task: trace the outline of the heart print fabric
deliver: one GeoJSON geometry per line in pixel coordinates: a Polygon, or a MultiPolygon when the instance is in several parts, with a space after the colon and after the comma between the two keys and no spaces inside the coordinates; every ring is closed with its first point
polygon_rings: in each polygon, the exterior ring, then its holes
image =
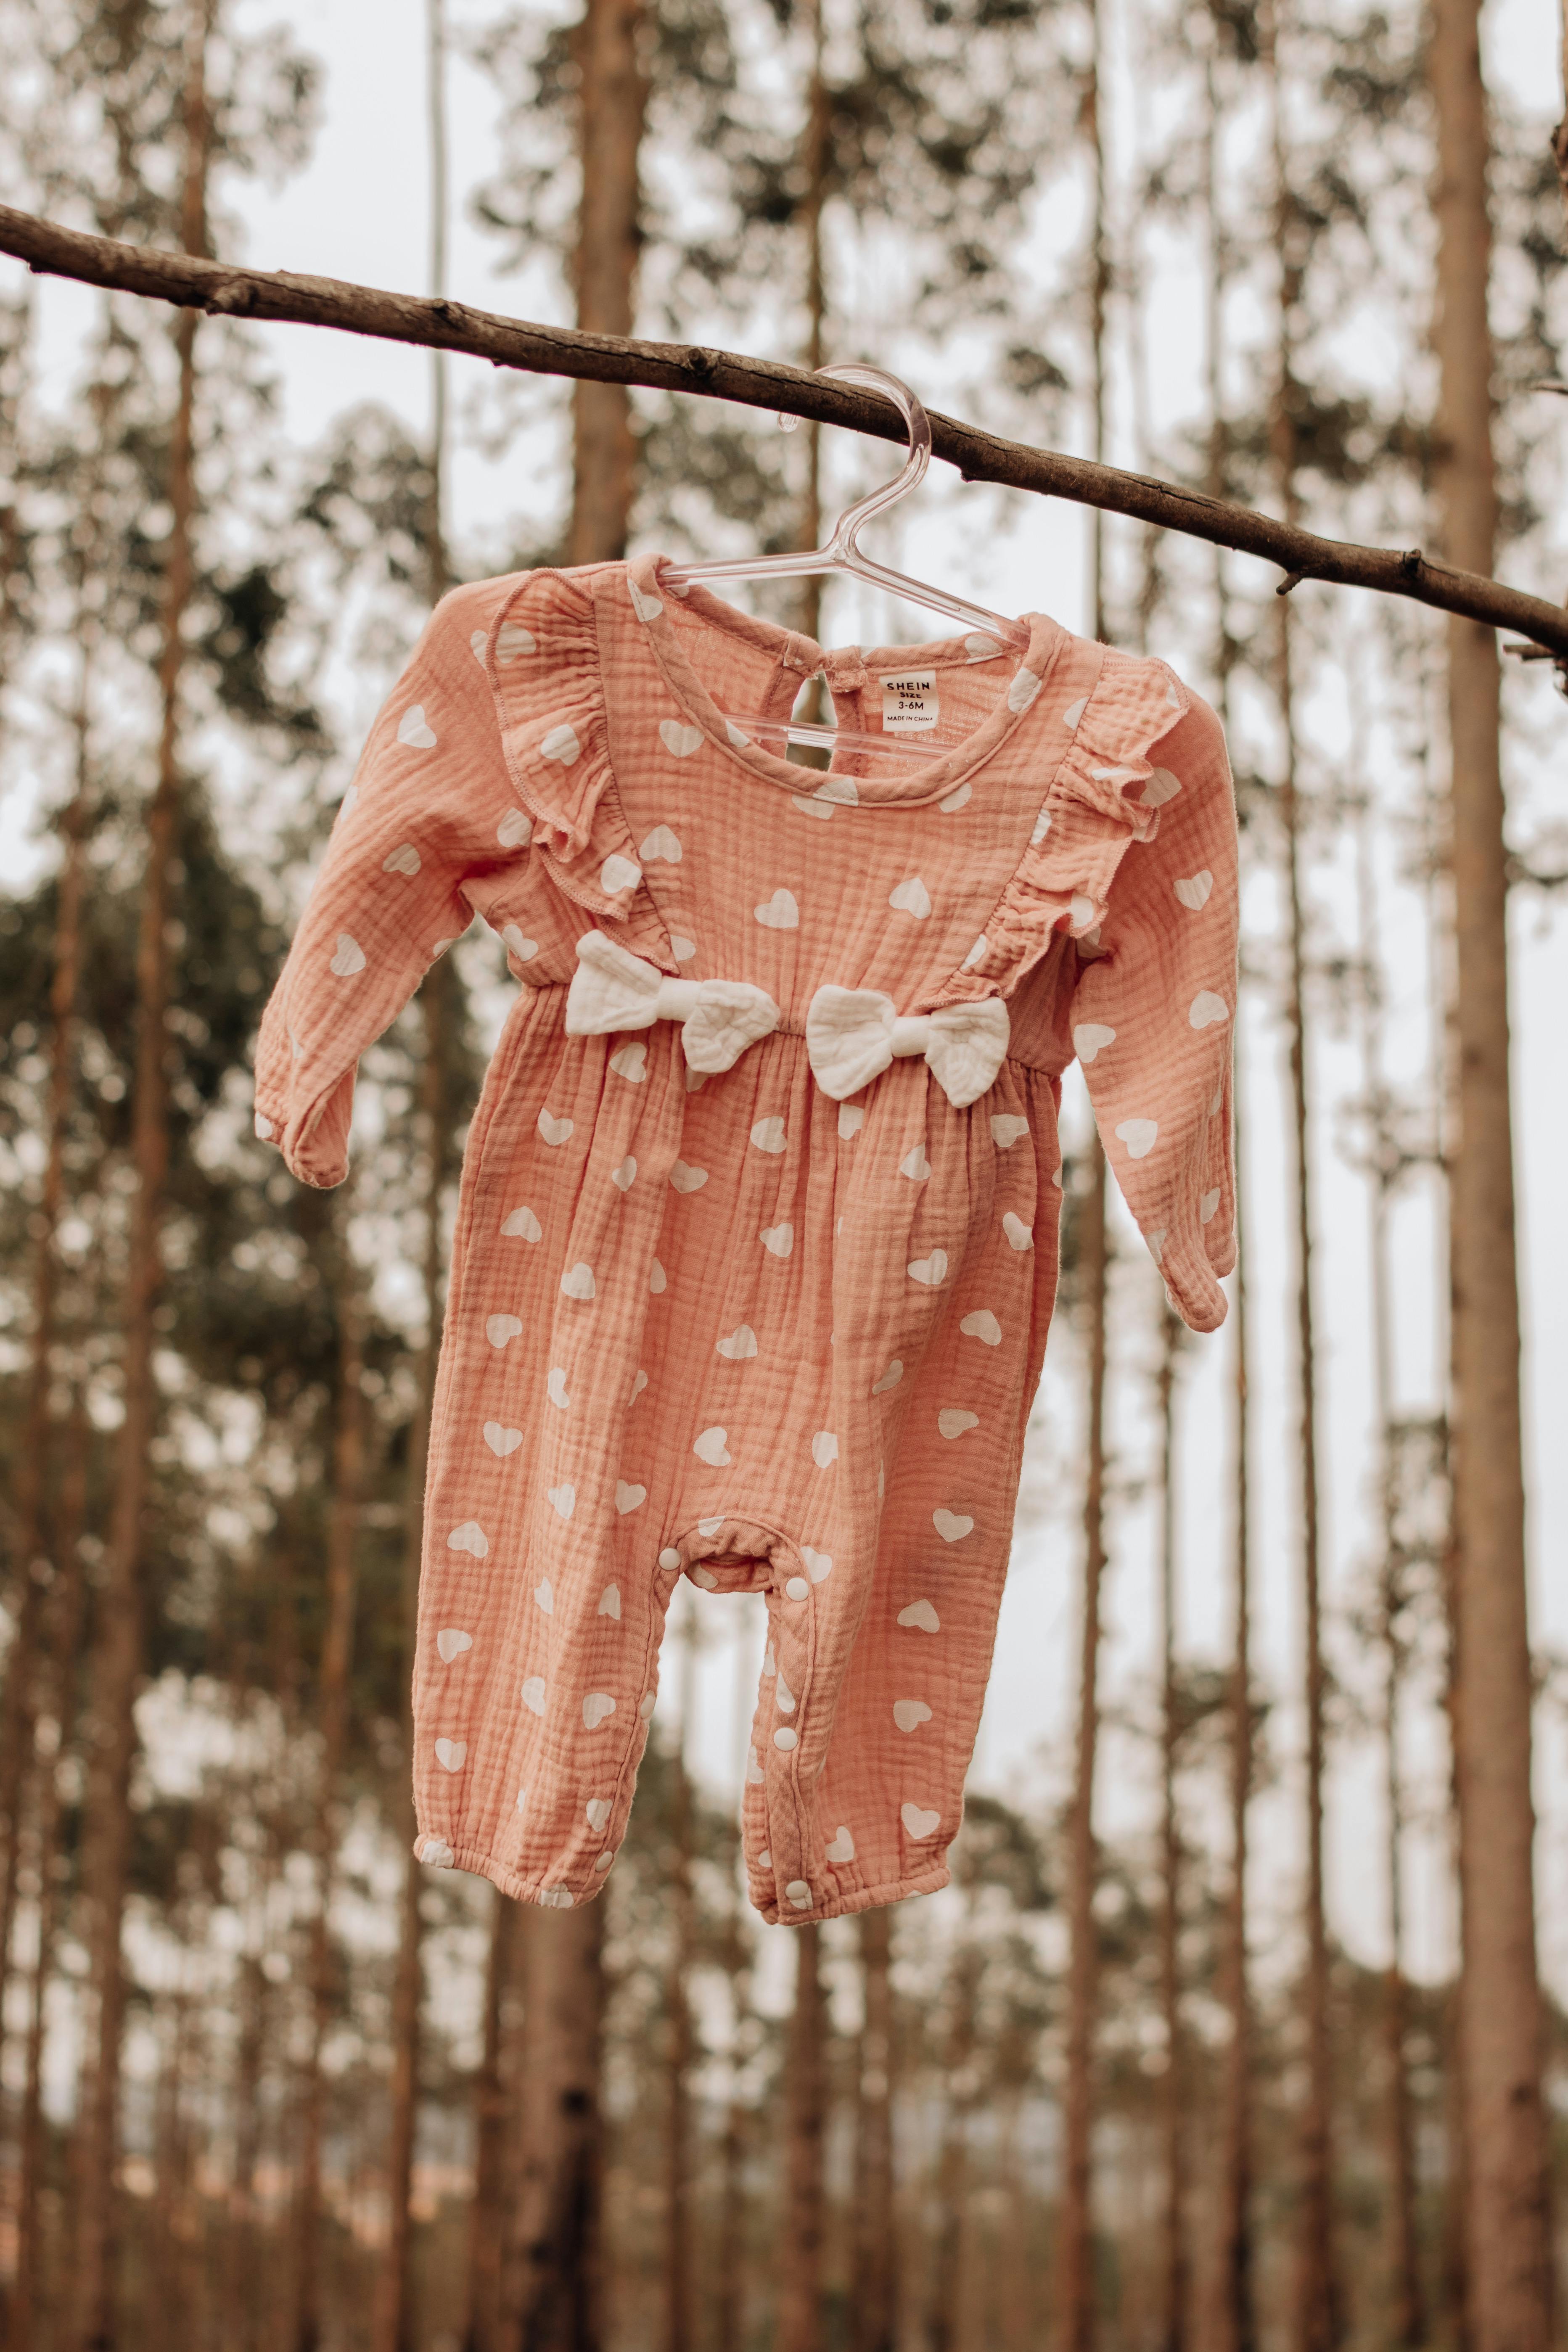
{"type": "Polygon", "coordinates": [[[1109,1160],[1181,1315],[1200,1331],[1218,1325],[1234,1251],[1229,1075],[1237,944],[1236,814],[1219,724],[1164,665],[1086,642],[1036,614],[1021,656],[980,634],[921,646],[827,649],[696,590],[678,598],[649,555],[626,563],[521,574],[458,589],[439,605],[373,731],[260,1033],[256,1126],[307,1184],[343,1179],[357,1059],[478,912],[502,939],[518,991],[468,1136],[431,1437],[415,1695],[418,1849],[428,1862],[481,1872],[511,1895],[563,1908],[598,1892],[624,1836],[675,1581],[764,1595],[769,1624],[744,1776],[745,1844],[752,1898],[768,1920],[821,1920],[943,1885],[988,1674],[1024,1442],[1055,1294],[1061,1194],[1060,1074],[1079,1058],[1109,1160]],[[804,680],[821,671],[847,728],[879,727],[885,675],[929,671],[949,749],[898,766],[841,750],[827,773],[775,758],[722,711],[788,713],[804,680]]]}

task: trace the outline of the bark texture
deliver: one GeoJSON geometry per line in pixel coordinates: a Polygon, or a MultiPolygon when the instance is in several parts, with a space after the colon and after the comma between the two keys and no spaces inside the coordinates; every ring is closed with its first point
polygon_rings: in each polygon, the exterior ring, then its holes
{"type": "Polygon", "coordinates": [[[894,2352],[899,2326],[892,2137],[894,2043],[891,1974],[892,1908],[885,1906],[859,1914],[858,1929],[864,2009],[857,2084],[856,2231],[851,2305],[853,2352],[894,2352]]]}
{"type": "Polygon", "coordinates": [[[795,2003],[789,2030],[784,2082],[784,2207],[780,2235],[780,2264],[774,2352],[822,2352],[825,2210],[822,2150],[826,2122],[826,2011],[820,1969],[820,1928],[809,1924],[795,1930],[796,1966],[795,2003]]]}
{"type": "Polygon", "coordinates": [[[1092,2223],[1091,2147],[1099,1959],[1094,1903],[1098,1876],[1098,1852],[1093,1825],[1093,1795],[1099,1727],[1098,1671],[1101,1624],[1101,1589],[1106,1563],[1104,1522],[1106,1471],[1104,1410],[1107,1360],[1107,1244],[1105,1160],[1097,1139],[1089,1145],[1089,1181],[1079,1209],[1079,1241],[1089,1364],[1086,1486],[1083,1515],[1085,1550],[1075,1780],[1068,1823],[1067,1910],[1070,1944],[1067,1994],[1062,2175],[1057,2261],[1057,2352],[1092,2352],[1097,2332],[1092,2223]]]}
{"type": "MultiPolygon", "coordinates": [[[[73,2340],[79,2352],[111,2352],[119,2335],[115,2212],[121,2055],[125,2001],[121,1939],[132,1834],[129,1789],[137,1740],[133,1707],[142,1667],[144,1586],[153,1442],[156,1428],[155,1319],[163,1286],[163,1237],[170,1134],[166,1023],[169,1006],[171,879],[181,802],[180,737],[183,718],[184,625],[194,580],[195,316],[186,311],[175,323],[178,387],[167,460],[170,524],[163,591],[159,687],[161,716],[155,781],[145,814],[146,851],[138,917],[132,1143],[134,1173],[122,1308],[121,1391],[123,1402],[104,1568],[96,1600],[96,1634],[86,1753],[85,1828],[80,1875],[95,2016],[79,2126],[73,2340]]],[[[216,0],[201,0],[194,19],[186,68],[182,233],[187,253],[205,253],[211,124],[205,89],[206,51],[216,0]]]]}
{"type": "MultiPolygon", "coordinates": [[[[580,147],[582,186],[574,268],[578,326],[583,330],[618,338],[631,335],[640,236],[639,152],[649,85],[640,56],[645,12],[640,0],[589,0],[574,36],[581,82],[580,147]]],[[[568,559],[574,565],[616,559],[623,553],[635,484],[637,454],[625,384],[584,381],[574,394],[574,499],[568,559]]]]}
{"type": "Polygon", "coordinates": [[[1186,2221],[1186,2095],[1180,1953],[1182,1848],[1176,1780],[1181,1723],[1176,1669],[1175,1405],[1180,1321],[1167,1306],[1163,1320],[1163,1349],[1158,1384],[1162,1433],[1161,1479],[1162,1784],[1162,1878],[1159,1941],[1165,2068],[1161,2092],[1163,2156],[1162,2352],[1186,2352],[1190,2268],[1186,2221]]]}
{"type": "Polygon", "coordinates": [[[523,2151],[518,2210],[521,2244],[521,2314],[515,2340],[521,2352],[599,2352],[603,2328],[601,2052],[604,1999],[603,1901],[563,1912],[525,1907],[521,1919],[524,1951],[524,2004],[520,2111],[523,2151]]]}
{"type": "MultiPolygon", "coordinates": [[[[1456,1748],[1464,1962],[1459,1992],[1467,2166],[1469,2305],[1476,2352],[1546,2352],[1552,2332],[1552,2261],[1532,1866],[1531,1720],[1510,1106],[1505,811],[1500,757],[1500,661],[1491,630],[1457,619],[1447,629],[1447,708],[1451,751],[1450,846],[1455,941],[1457,1114],[1450,1157],[1451,1384],[1455,1532],[1456,1748]]],[[[1434,0],[1426,56],[1437,131],[1437,484],[1444,545],[1453,559],[1490,568],[1497,530],[1489,315],[1489,134],[1476,0],[1434,0]]]]}
{"type": "Polygon", "coordinates": [[[321,2200],[326,2087],[322,2059],[333,2010],[334,1973],[330,1916],[340,1811],[339,1795],[348,1730],[358,1533],[364,1482],[363,1317],[356,1276],[346,1249],[347,1202],[341,1194],[328,1213],[335,1221],[326,1238],[339,1334],[331,1469],[332,1485],[325,1577],[325,1621],[319,1670],[317,1723],[320,1754],[313,1857],[316,1890],[307,1962],[308,2047],[301,2073],[294,2219],[294,2304],[290,2336],[292,2352],[317,2352],[322,2339],[321,2200]]]}

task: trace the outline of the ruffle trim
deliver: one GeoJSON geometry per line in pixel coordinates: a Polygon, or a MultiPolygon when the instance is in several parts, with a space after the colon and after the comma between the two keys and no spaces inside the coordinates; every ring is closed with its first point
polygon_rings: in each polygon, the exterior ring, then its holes
{"type": "Polygon", "coordinates": [[[540,570],[526,575],[498,614],[480,657],[492,685],[504,756],[521,808],[504,817],[497,837],[508,847],[527,835],[557,886],[579,906],[622,927],[632,924],[643,876],[611,768],[599,660],[595,600],[587,576],[540,570]]]}
{"type": "Polygon", "coordinates": [[[1060,929],[1090,946],[1107,912],[1112,883],[1129,846],[1155,838],[1161,807],[1182,790],[1181,781],[1149,757],[1154,747],[1185,715],[1192,698],[1164,662],[1106,648],[1093,686],[1063,717],[1072,722],[1071,736],[1046,795],[1030,843],[961,969],[942,989],[941,1002],[962,1001],[994,992],[1009,995],[1060,929]]]}

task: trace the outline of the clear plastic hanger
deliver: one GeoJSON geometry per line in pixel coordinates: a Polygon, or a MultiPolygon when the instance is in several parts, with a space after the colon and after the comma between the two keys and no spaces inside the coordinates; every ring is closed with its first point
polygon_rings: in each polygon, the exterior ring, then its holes
{"type": "MultiPolygon", "coordinates": [[[[945,591],[888,569],[860,551],[858,535],[868,521],[917,488],[926,474],[931,453],[931,433],[924,407],[907,384],[885,371],[867,363],[848,362],[823,367],[817,373],[879,391],[897,407],[909,425],[910,453],[899,476],[868,494],[842,514],[826,545],[815,551],[660,567],[660,581],[678,594],[692,583],[707,586],[742,580],[780,580],[839,572],[863,580],[897,596],[961,623],[973,635],[995,641],[996,650],[1023,651],[1029,640],[1024,625],[945,591]]],[[[887,756],[921,758],[954,747],[961,739],[939,730],[921,734],[917,743],[904,737],[726,710],[720,714],[754,738],[887,756]]],[[[781,425],[792,426],[795,420],[780,417],[781,425]]]]}

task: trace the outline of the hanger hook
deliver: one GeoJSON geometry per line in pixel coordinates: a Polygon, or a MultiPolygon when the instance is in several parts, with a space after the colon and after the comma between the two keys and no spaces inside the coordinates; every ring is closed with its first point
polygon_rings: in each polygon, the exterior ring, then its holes
{"type": "Polygon", "coordinates": [[[840,515],[827,545],[818,551],[824,557],[842,561],[858,556],[858,535],[866,522],[918,487],[926,473],[931,455],[931,436],[928,416],[920,400],[904,381],[870,363],[854,362],[826,365],[814,373],[881,393],[900,412],[910,431],[909,457],[898,476],[868,493],[840,515]]]}

